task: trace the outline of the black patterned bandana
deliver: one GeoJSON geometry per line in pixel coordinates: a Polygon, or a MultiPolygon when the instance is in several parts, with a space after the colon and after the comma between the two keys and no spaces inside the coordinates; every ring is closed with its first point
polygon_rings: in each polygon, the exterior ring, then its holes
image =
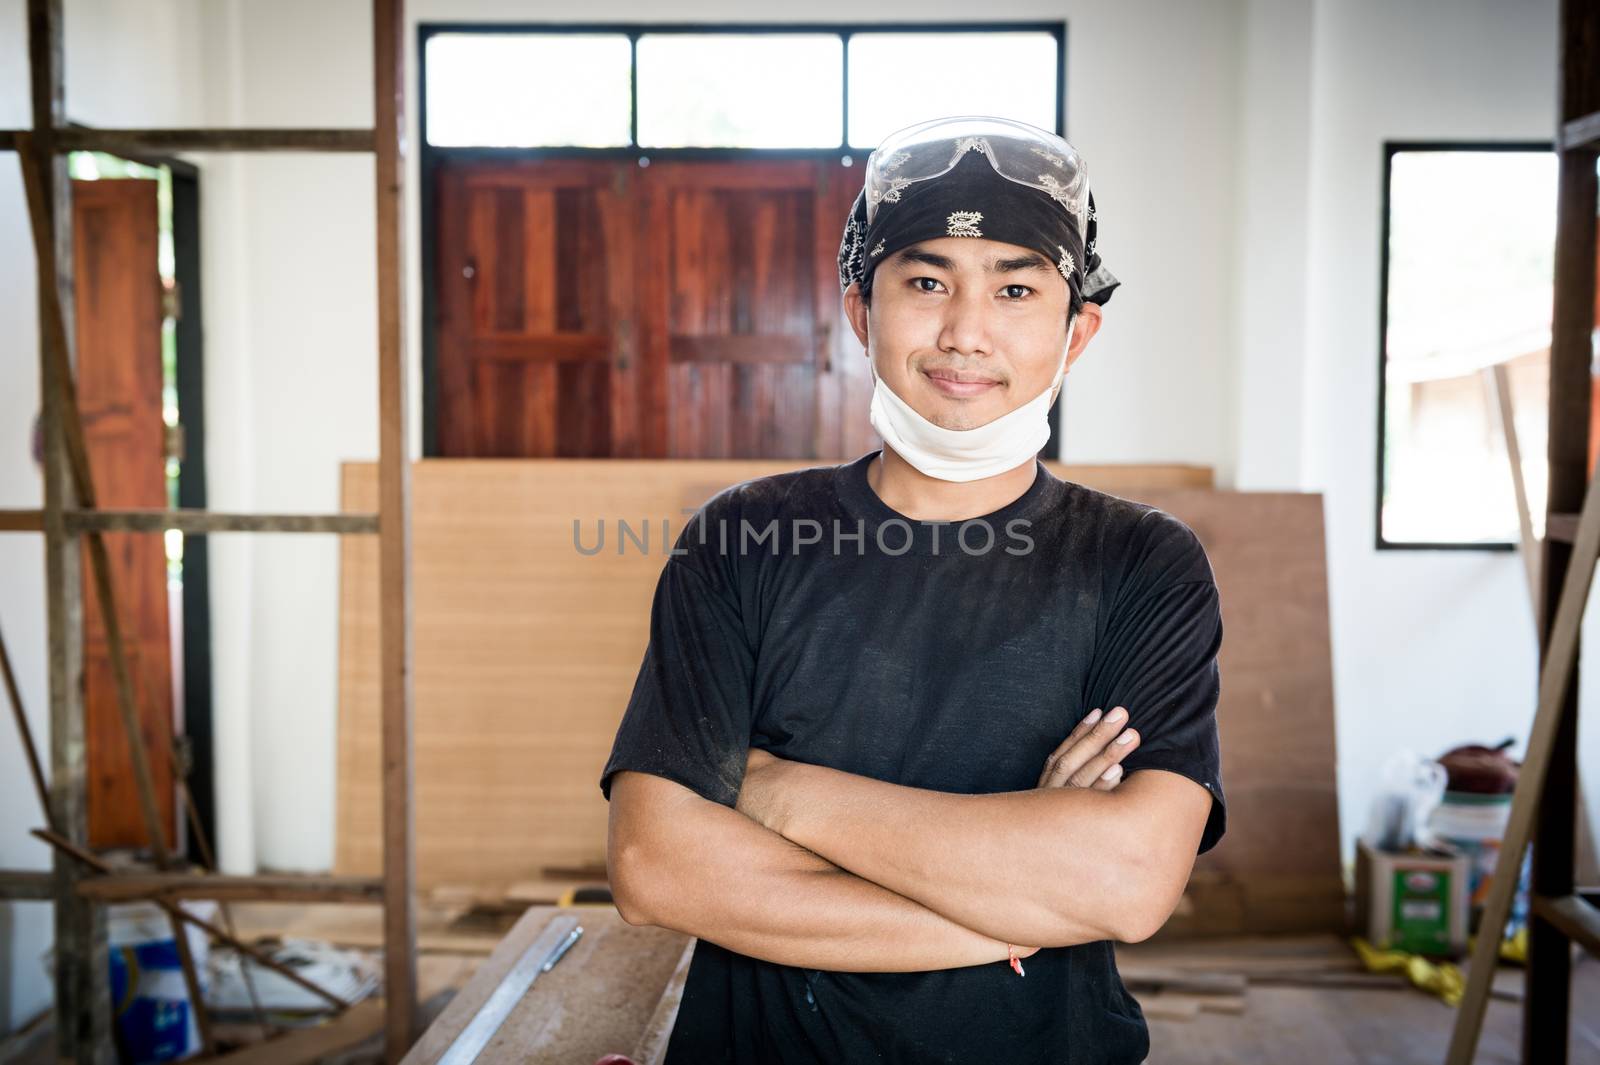
{"type": "Polygon", "coordinates": [[[1104,305],[1121,282],[1104,267],[1097,251],[1097,216],[1092,192],[1088,194],[1086,232],[1080,234],[1076,221],[1063,205],[1043,190],[1011,180],[997,173],[982,152],[971,151],[949,171],[936,178],[911,184],[884,197],[870,226],[867,222],[865,189],[857,195],[845,226],[838,257],[841,292],[857,281],[869,293],[871,276],[877,265],[898,250],[921,241],[949,236],[980,237],[1037,250],[1056,266],[1070,287],[1074,308],[1084,301],[1104,305]]]}

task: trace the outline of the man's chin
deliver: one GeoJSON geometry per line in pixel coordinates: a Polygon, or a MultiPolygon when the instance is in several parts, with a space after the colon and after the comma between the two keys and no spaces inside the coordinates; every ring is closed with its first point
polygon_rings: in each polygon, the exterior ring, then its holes
{"type": "Polygon", "coordinates": [[[932,410],[920,412],[926,419],[939,427],[954,431],[965,431],[978,428],[1004,415],[1008,411],[988,409],[994,404],[986,402],[981,407],[973,401],[963,401],[940,396],[930,404],[932,410]]]}

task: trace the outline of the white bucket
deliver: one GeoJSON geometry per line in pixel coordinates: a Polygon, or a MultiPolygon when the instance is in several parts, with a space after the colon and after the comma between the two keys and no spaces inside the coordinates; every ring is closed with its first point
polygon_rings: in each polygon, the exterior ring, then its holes
{"type": "MultiPolygon", "coordinates": [[[[1510,816],[1512,795],[1508,793],[1493,795],[1447,791],[1429,818],[1429,827],[1441,840],[1467,855],[1471,864],[1469,879],[1469,904],[1476,912],[1486,902],[1510,816]]],[[[1519,873],[1519,885],[1514,899],[1511,927],[1515,927],[1527,911],[1526,858],[1519,873]]]]}

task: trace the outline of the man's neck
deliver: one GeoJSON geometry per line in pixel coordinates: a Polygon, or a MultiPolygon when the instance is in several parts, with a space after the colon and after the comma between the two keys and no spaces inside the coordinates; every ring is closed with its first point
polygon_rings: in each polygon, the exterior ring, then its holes
{"type": "Polygon", "coordinates": [[[930,477],[914,467],[886,445],[868,468],[868,484],[887,506],[908,518],[919,521],[959,521],[992,513],[1021,497],[1031,486],[1037,474],[1036,461],[1032,458],[1013,469],[985,478],[964,482],[954,482],[930,477]]]}

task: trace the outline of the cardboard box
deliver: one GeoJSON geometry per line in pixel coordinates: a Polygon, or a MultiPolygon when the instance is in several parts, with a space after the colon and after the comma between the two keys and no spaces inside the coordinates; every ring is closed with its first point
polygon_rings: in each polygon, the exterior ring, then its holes
{"type": "Polygon", "coordinates": [[[1356,867],[1356,904],[1357,926],[1375,947],[1398,949],[1429,956],[1456,958],[1465,954],[1468,936],[1470,859],[1464,855],[1394,854],[1377,851],[1364,840],[1358,840],[1356,867]]]}

